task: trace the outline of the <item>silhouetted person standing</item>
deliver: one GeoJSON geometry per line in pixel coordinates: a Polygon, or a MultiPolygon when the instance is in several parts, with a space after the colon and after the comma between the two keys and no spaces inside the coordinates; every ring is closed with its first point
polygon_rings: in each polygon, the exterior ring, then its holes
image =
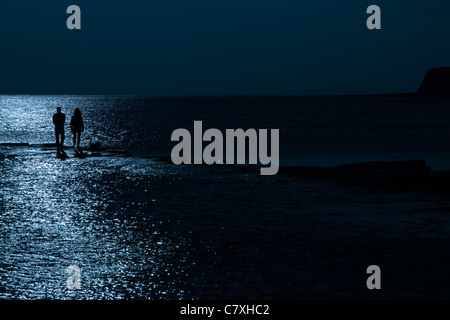
{"type": "Polygon", "coordinates": [[[65,114],[61,112],[61,107],[57,107],[57,113],[53,115],[53,122],[55,126],[55,133],[56,139],[57,153],[59,154],[63,152],[64,140],[65,139],[64,130],[65,118],[66,120],[65,114]]]}
{"type": "Polygon", "coordinates": [[[76,144],[78,149],[80,148],[80,140],[81,134],[84,130],[84,125],[82,117],[81,112],[78,107],[76,108],[72,117],[71,118],[70,127],[73,134],[73,146],[74,148],[76,144]]]}

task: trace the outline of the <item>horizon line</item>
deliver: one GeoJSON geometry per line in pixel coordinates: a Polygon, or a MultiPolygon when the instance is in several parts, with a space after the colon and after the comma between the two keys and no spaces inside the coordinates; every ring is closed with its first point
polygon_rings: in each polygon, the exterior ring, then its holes
{"type": "Polygon", "coordinates": [[[0,96],[113,96],[122,97],[126,96],[143,97],[347,97],[370,96],[402,96],[419,95],[416,90],[415,92],[391,93],[377,93],[369,94],[371,93],[361,94],[101,94],[103,93],[95,94],[66,94],[58,93],[54,94],[48,93],[0,93],[0,96]]]}

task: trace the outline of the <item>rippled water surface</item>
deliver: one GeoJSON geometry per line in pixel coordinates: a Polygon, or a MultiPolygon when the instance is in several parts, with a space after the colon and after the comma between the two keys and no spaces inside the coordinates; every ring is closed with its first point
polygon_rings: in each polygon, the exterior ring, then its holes
{"type": "MultiPolygon", "coordinates": [[[[185,128],[193,132],[193,120],[203,120],[203,129],[212,128],[224,129],[275,128],[280,130],[280,162],[301,165],[332,165],[371,160],[399,160],[424,159],[435,169],[450,169],[447,159],[450,155],[448,144],[450,137],[450,109],[448,100],[418,99],[410,97],[208,97],[141,97],[119,96],[0,96],[0,143],[23,143],[38,144],[54,142],[51,118],[57,106],[61,106],[68,122],[76,107],[82,111],[86,129],[81,145],[87,146],[90,140],[98,140],[109,149],[118,149],[145,156],[169,155],[173,144],[170,140],[171,133],[178,128],[185,128]]],[[[66,143],[70,145],[71,135],[66,127],[66,143]]]]}
{"type": "Polygon", "coordinates": [[[146,179],[160,180],[162,173],[166,179],[170,179],[170,173],[163,173],[160,165],[148,163],[141,165],[135,161],[110,159],[92,160],[68,160],[63,162],[50,156],[48,152],[37,155],[35,149],[28,152],[23,149],[21,154],[4,159],[1,166],[2,212],[0,220],[2,238],[0,244],[1,257],[0,270],[4,286],[0,292],[1,297],[22,298],[53,298],[68,297],[65,285],[66,274],[65,270],[70,264],[82,267],[82,289],[77,295],[87,298],[157,297],[166,295],[172,298],[183,297],[183,290],[174,288],[176,282],[181,289],[190,265],[187,259],[190,244],[183,236],[173,233],[169,236],[162,233],[162,224],[168,222],[152,215],[157,201],[150,189],[135,201],[127,201],[134,188],[142,182],[141,172],[147,172],[146,179]]]}
{"type": "MultiPolygon", "coordinates": [[[[450,268],[440,268],[446,260],[449,221],[443,213],[450,205],[446,195],[410,194],[375,194],[359,188],[343,187],[331,182],[300,180],[284,176],[263,177],[242,167],[174,166],[155,157],[170,154],[170,132],[181,127],[192,129],[192,120],[203,120],[207,127],[229,128],[280,128],[281,162],[290,159],[298,164],[329,164],[367,159],[379,160],[421,158],[443,167],[447,166],[450,109],[445,101],[428,102],[403,100],[385,103],[379,100],[290,98],[170,98],[46,96],[0,96],[0,299],[176,299],[219,298],[330,298],[340,291],[340,297],[370,297],[365,288],[358,285],[372,259],[394,266],[396,276],[413,263],[432,261],[422,272],[429,271],[437,279],[444,277],[450,268]],[[69,158],[63,161],[57,158],[54,150],[51,117],[57,105],[61,105],[69,118],[76,106],[82,110],[86,126],[82,144],[85,148],[91,139],[97,139],[109,150],[122,150],[133,153],[132,157],[112,156],[76,158],[72,149],[67,149],[69,158]],[[81,290],[68,290],[66,267],[77,264],[81,269],[81,290]],[[405,252],[416,252],[405,258],[405,252]]],[[[404,291],[402,276],[391,279],[401,284],[387,292],[388,297],[416,296],[449,293],[446,287],[434,288],[417,287],[404,291]]],[[[71,139],[67,129],[66,146],[71,139]]]]}

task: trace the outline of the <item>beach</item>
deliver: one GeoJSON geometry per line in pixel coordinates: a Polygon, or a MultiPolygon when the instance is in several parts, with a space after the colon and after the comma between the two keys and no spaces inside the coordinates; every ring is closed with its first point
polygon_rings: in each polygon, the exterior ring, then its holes
{"type": "Polygon", "coordinates": [[[0,187],[0,299],[384,299],[447,299],[450,295],[447,282],[450,278],[449,237],[448,156],[449,120],[448,100],[423,100],[407,97],[248,98],[160,98],[81,96],[1,96],[0,187]],[[191,128],[195,119],[215,128],[280,128],[280,172],[273,176],[261,176],[257,166],[239,165],[174,165],[170,160],[170,132],[177,128],[191,128]],[[82,110],[86,125],[82,143],[85,151],[91,138],[100,141],[106,150],[83,159],[76,158],[70,146],[70,131],[66,130],[67,160],[57,159],[50,119],[56,105],[61,105],[69,117],[75,106],[82,110]],[[382,273],[382,290],[375,292],[366,288],[368,265],[379,265],[382,273]],[[81,267],[81,290],[68,290],[66,270],[71,264],[81,267]]]}

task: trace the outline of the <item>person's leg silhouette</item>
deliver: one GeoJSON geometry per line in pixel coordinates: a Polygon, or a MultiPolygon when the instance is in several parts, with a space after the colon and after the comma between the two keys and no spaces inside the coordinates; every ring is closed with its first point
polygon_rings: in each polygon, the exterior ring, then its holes
{"type": "Polygon", "coordinates": [[[57,154],[60,154],[60,150],[59,137],[59,132],[57,131],[55,131],[56,144],[57,150],[57,154]]]}
{"type": "Polygon", "coordinates": [[[77,143],[77,147],[79,150],[80,146],[81,134],[81,131],[78,131],[77,134],[77,138],[78,138],[77,143]]]}
{"type": "Polygon", "coordinates": [[[63,147],[64,149],[64,141],[65,137],[64,132],[63,130],[60,134],[61,136],[61,143],[60,148],[61,152],[64,152],[63,147]]]}

